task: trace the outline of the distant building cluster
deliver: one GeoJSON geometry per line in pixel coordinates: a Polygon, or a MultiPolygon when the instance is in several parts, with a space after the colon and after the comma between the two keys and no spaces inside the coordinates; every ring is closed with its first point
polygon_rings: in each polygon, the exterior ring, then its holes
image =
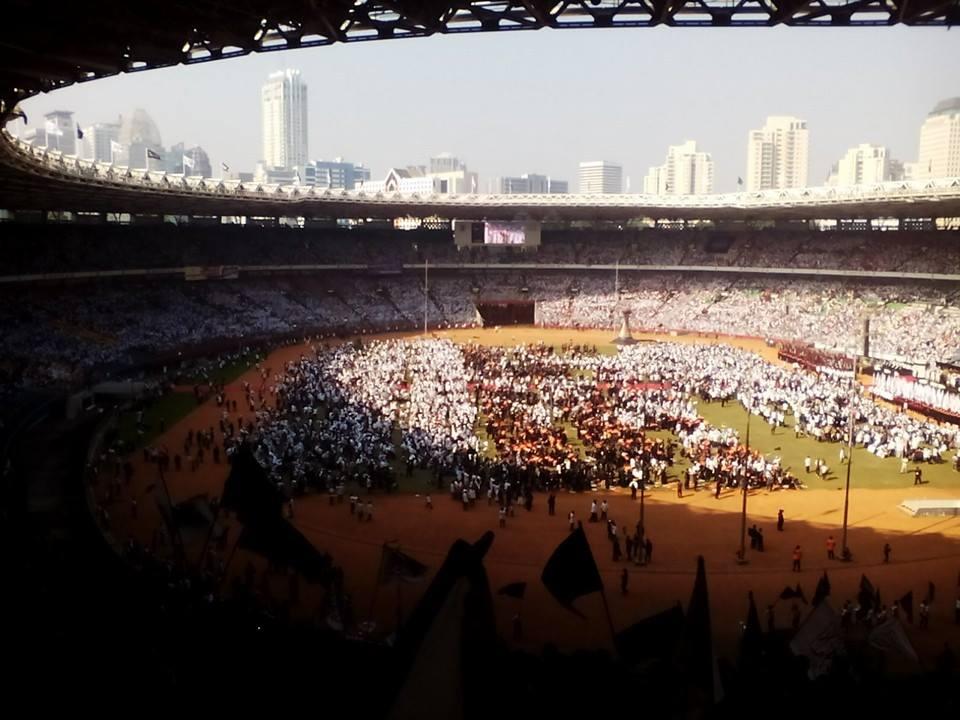
{"type": "MultiPolygon", "coordinates": [[[[271,74],[261,88],[262,155],[253,172],[232,170],[222,162],[222,174],[248,182],[301,185],[329,190],[364,190],[371,193],[474,194],[482,192],[478,174],[451,152],[430,157],[428,164],[390,167],[381,179],[372,179],[369,167],[337,157],[332,160],[309,160],[307,86],[298,70],[288,69],[271,74]]],[[[27,130],[23,138],[32,144],[88,160],[189,176],[212,177],[213,169],[205,149],[178,143],[165,149],[157,126],[142,108],[115,121],[78,127],[71,111],[58,110],[45,114],[42,125],[27,130]]],[[[884,146],[864,143],[851,148],[832,167],[825,184],[840,187],[896,181],[960,176],[960,96],[937,103],[921,126],[917,161],[900,162],[884,146]]],[[[805,120],[790,116],[769,116],[761,128],[749,131],[745,173],[737,179],[738,190],[755,191],[808,187],[810,134],[805,120]]],[[[715,167],[711,154],[700,148],[694,139],[668,147],[663,164],[649,168],[642,182],[642,193],[657,196],[703,195],[714,192],[715,167]]],[[[592,160],[579,163],[577,191],[582,194],[613,194],[631,191],[620,162],[592,160]]],[[[503,176],[492,179],[484,190],[500,194],[551,194],[571,192],[568,183],[545,174],[528,173],[517,176],[503,176]]]]}
{"type": "Polygon", "coordinates": [[[160,133],[155,123],[144,109],[135,109],[130,115],[122,116],[114,123],[96,123],[85,127],[77,126],[71,111],[58,110],[45,114],[43,126],[28,130],[23,139],[37,146],[59,151],[84,160],[114,164],[125,167],[208,178],[212,176],[212,169],[207,152],[200,146],[188,147],[182,142],[165,149],[160,133]]]}

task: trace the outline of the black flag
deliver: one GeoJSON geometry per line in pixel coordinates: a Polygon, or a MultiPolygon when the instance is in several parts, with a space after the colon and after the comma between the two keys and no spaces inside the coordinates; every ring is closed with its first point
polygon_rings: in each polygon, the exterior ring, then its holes
{"type": "Polygon", "coordinates": [[[82,130],[79,125],[76,128],[77,139],[83,140],[84,134],[82,130]]]}
{"type": "Polygon", "coordinates": [[[541,576],[541,580],[548,590],[562,605],[582,618],[586,617],[570,604],[580,596],[603,590],[602,581],[582,526],[575,530],[556,549],[547,562],[541,576]]]}
{"type": "Polygon", "coordinates": [[[244,527],[238,540],[239,547],[264,556],[277,565],[294,569],[310,582],[317,582],[328,585],[331,578],[332,564],[330,556],[317,550],[296,528],[283,518],[277,518],[244,527]]]}
{"type": "Polygon", "coordinates": [[[857,599],[860,609],[861,615],[866,615],[873,606],[876,591],[874,587],[865,574],[861,576],[860,587],[857,599]]]}
{"type": "Polygon", "coordinates": [[[785,600],[792,599],[796,597],[794,590],[790,586],[786,586],[780,594],[779,599],[785,600]]]}
{"type": "Polygon", "coordinates": [[[696,577],[686,615],[686,620],[681,643],[680,658],[689,678],[691,685],[703,693],[703,701],[708,705],[717,701],[722,695],[712,645],[712,639],[709,600],[705,570],[704,557],[698,556],[696,577]]]}
{"type": "Polygon", "coordinates": [[[762,653],[763,635],[753,593],[751,590],[748,594],[748,613],[741,642],[741,662],[748,667],[759,661],[762,653]]]}
{"type": "Polygon", "coordinates": [[[524,596],[527,584],[526,582],[515,582],[505,585],[499,589],[497,594],[506,596],[521,600],[524,596]]]}
{"type": "Polygon", "coordinates": [[[498,695],[489,691],[489,671],[499,660],[496,626],[492,597],[483,560],[494,538],[489,531],[478,542],[471,544],[463,540],[456,541],[397,637],[395,652],[397,672],[384,674],[385,691],[395,697],[389,716],[394,718],[459,717],[493,717],[498,695]]]}
{"type": "Polygon", "coordinates": [[[397,549],[385,544],[382,550],[382,558],[378,583],[385,584],[398,580],[405,582],[415,582],[424,578],[428,571],[428,567],[397,549]]]}
{"type": "Polygon", "coordinates": [[[830,584],[826,571],[824,571],[823,575],[818,581],[811,604],[815,607],[819,605],[824,600],[829,596],[831,591],[830,584]]]}
{"type": "Polygon", "coordinates": [[[784,588],[780,595],[780,599],[800,599],[805,604],[807,604],[807,600],[801,587],[798,582],[795,588],[791,588],[788,586],[784,588]]]}
{"type": "Polygon", "coordinates": [[[617,633],[615,640],[617,650],[622,659],[628,662],[637,662],[653,658],[667,661],[673,656],[684,626],[684,614],[681,606],[678,602],[674,607],[640,621],[617,633]]]}
{"type": "Polygon", "coordinates": [[[244,442],[233,456],[230,473],[225,483],[220,503],[223,508],[236,512],[240,520],[245,524],[255,524],[261,522],[272,522],[281,517],[283,498],[282,493],[256,459],[249,444],[244,442]]]}
{"type": "Polygon", "coordinates": [[[737,181],[738,186],[742,186],[743,184],[743,178],[738,176],[737,181]]]}
{"type": "Polygon", "coordinates": [[[148,159],[162,160],[161,156],[156,152],[151,149],[147,148],[146,152],[148,159]]]}
{"type": "Polygon", "coordinates": [[[899,601],[900,606],[911,625],[913,622],[913,593],[911,590],[904,595],[899,601]]]}

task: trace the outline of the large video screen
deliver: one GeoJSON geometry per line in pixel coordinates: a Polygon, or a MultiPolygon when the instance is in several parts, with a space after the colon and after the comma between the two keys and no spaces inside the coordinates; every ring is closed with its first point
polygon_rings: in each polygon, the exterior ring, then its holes
{"type": "Polygon", "coordinates": [[[525,226],[523,222],[486,222],[484,225],[484,244],[491,245],[522,245],[526,243],[526,239],[525,226]]]}

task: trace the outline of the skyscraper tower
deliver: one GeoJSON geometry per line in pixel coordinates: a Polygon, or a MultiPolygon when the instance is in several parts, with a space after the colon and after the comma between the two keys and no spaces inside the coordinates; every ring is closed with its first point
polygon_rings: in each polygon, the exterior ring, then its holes
{"type": "Polygon", "coordinates": [[[306,166],[308,156],[307,133],[307,88],[298,70],[287,69],[270,75],[261,92],[263,140],[263,161],[268,167],[287,169],[298,168],[302,169],[306,166]]]}
{"type": "Polygon", "coordinates": [[[748,138],[747,180],[746,187],[747,191],[807,187],[809,138],[805,120],[787,116],[772,116],[767,118],[765,125],[762,129],[751,131],[748,138]]]}
{"type": "Polygon", "coordinates": [[[708,194],[713,191],[713,163],[710,153],[698,151],[696,141],[686,141],[682,145],[669,146],[665,165],[651,167],[643,182],[643,190],[645,194],[662,195],[687,195],[708,194]]]}
{"type": "Polygon", "coordinates": [[[918,160],[916,166],[915,178],[935,178],[954,177],[960,175],[960,97],[955,97],[940,102],[928,115],[921,129],[918,160]]]}

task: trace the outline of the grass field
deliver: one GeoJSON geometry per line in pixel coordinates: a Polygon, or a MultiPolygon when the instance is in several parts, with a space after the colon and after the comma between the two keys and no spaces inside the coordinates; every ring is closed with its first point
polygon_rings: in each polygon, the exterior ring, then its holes
{"type": "MultiPolygon", "coordinates": [[[[216,382],[227,384],[233,382],[255,365],[257,359],[254,354],[250,354],[238,358],[229,362],[222,368],[215,368],[210,374],[210,379],[216,382]]],[[[207,381],[196,368],[194,371],[183,374],[179,379],[182,384],[195,384],[207,381]]]]}
{"type": "Polygon", "coordinates": [[[162,419],[168,429],[197,408],[196,398],[189,392],[173,392],[165,395],[147,406],[144,410],[143,423],[144,427],[142,432],[138,430],[136,422],[136,410],[129,410],[122,413],[118,422],[118,439],[124,442],[124,446],[134,450],[144,447],[154,440],[161,432],[160,423],[162,419]]]}
{"type": "MultiPolygon", "coordinates": [[[[845,484],[846,466],[839,463],[839,443],[819,442],[810,437],[795,438],[793,428],[793,418],[787,417],[788,428],[780,428],[772,435],[769,425],[755,415],[750,422],[750,445],[765,454],[780,456],[784,465],[811,487],[840,490],[845,484]],[[808,454],[814,462],[819,457],[825,460],[830,470],[826,480],[819,480],[814,473],[804,474],[804,459],[808,454]]],[[[865,488],[895,488],[913,486],[913,464],[908,474],[899,474],[900,460],[893,458],[881,459],[861,448],[854,448],[850,485],[865,488]]],[[[700,413],[710,424],[735,428],[740,434],[741,440],[746,439],[747,411],[736,402],[722,407],[720,403],[700,403],[698,407],[700,413]]],[[[937,464],[921,464],[924,482],[939,487],[960,488],[960,473],[954,471],[948,462],[937,464]]]]}
{"type": "MultiPolygon", "coordinates": [[[[787,425],[771,433],[770,426],[755,415],[750,421],[750,445],[767,456],[780,456],[784,467],[792,471],[808,488],[842,490],[845,484],[847,466],[839,461],[840,444],[820,442],[808,437],[796,438],[793,429],[793,418],[788,416],[787,425]],[[804,460],[807,455],[815,462],[818,457],[826,462],[830,470],[825,481],[821,480],[813,473],[804,473],[804,460]]],[[[900,474],[900,460],[892,458],[881,459],[861,448],[855,448],[853,454],[853,464],[851,470],[851,486],[862,488],[905,488],[913,485],[913,464],[908,473],[900,474]]],[[[709,423],[721,427],[732,427],[738,431],[742,441],[747,435],[747,412],[739,403],[720,404],[700,401],[698,411],[709,423]]],[[[960,473],[954,471],[948,462],[937,464],[922,464],[924,484],[940,488],[960,489],[960,473]]],[[[394,464],[400,493],[422,493],[430,490],[432,479],[430,473],[416,469],[412,477],[406,478],[404,464],[399,457],[394,464]]],[[[583,457],[586,449],[568,422],[564,428],[571,446],[583,457]]],[[[690,465],[686,459],[678,456],[668,475],[668,481],[680,476],[690,465]]],[[[475,431],[480,440],[488,440],[485,429],[486,418],[479,416],[475,431]]],[[[597,345],[598,353],[613,354],[618,350],[614,344],[597,345]]],[[[675,437],[667,431],[648,432],[651,437],[667,439],[675,437]]],[[[502,343],[531,342],[526,339],[501,337],[502,343]]],[[[397,429],[393,435],[398,448],[402,431],[397,429]]],[[[490,457],[496,457],[491,442],[486,454],[490,457]]],[[[554,349],[559,352],[562,343],[553,343],[554,349]]]]}

